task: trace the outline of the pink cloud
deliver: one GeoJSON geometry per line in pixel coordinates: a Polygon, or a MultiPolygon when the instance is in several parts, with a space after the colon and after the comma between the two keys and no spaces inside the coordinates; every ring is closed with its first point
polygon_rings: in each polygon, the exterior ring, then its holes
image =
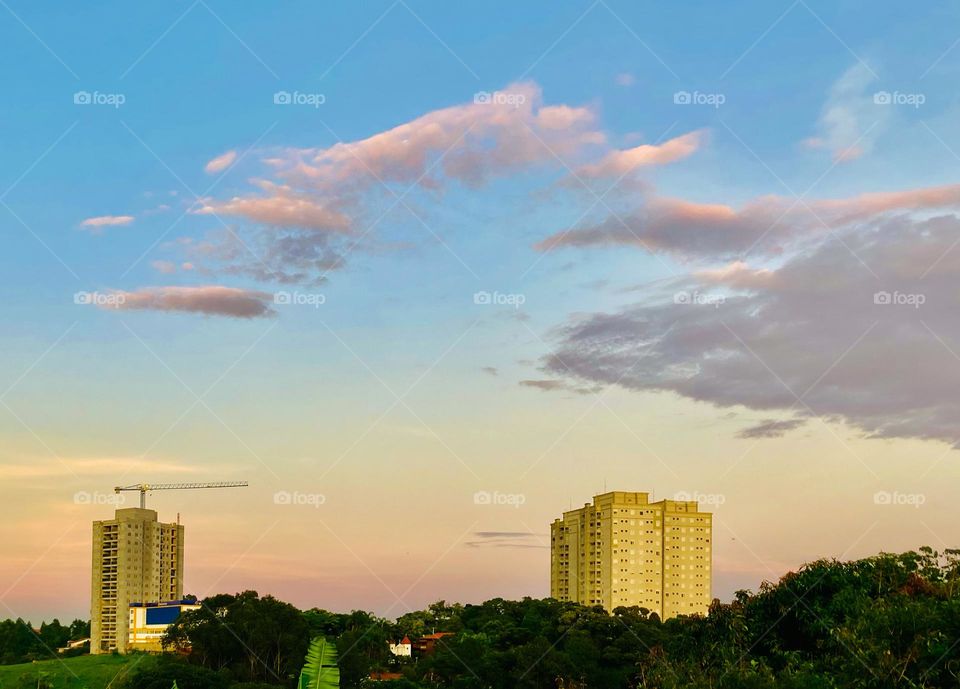
{"type": "Polygon", "coordinates": [[[562,105],[543,105],[540,88],[532,83],[511,84],[485,102],[478,101],[436,110],[388,130],[358,141],[339,143],[327,148],[290,150],[285,156],[273,161],[280,175],[315,189],[342,189],[345,184],[353,191],[392,182],[415,183],[428,187],[436,184],[436,179],[424,176],[438,156],[443,156],[437,169],[451,179],[471,185],[533,165],[555,161],[554,155],[567,156],[576,154],[586,146],[602,144],[606,137],[595,128],[596,114],[591,108],[562,105]]]}
{"type": "Polygon", "coordinates": [[[237,158],[237,152],[234,150],[230,150],[223,154],[212,159],[206,164],[204,169],[207,174],[215,174],[221,172],[231,166],[237,158]]]}
{"type": "Polygon", "coordinates": [[[643,145],[623,151],[611,151],[606,135],[599,128],[594,107],[546,103],[537,84],[523,81],[493,93],[480,93],[469,102],[438,109],[368,137],[319,148],[291,148],[270,153],[263,161],[269,169],[268,177],[251,180],[261,191],[225,199],[205,198],[193,213],[227,215],[244,219],[256,225],[237,229],[252,236],[238,243],[237,234],[215,237],[203,247],[207,258],[225,263],[224,271],[257,279],[285,282],[324,281],[328,272],[342,266],[344,254],[382,245],[378,236],[366,236],[383,218],[382,213],[416,188],[435,197],[454,184],[476,189],[495,179],[541,170],[554,172],[580,168],[589,177],[620,175],[634,168],[667,164],[690,156],[701,144],[703,132],[692,132],[658,145],[643,145]],[[259,256],[253,261],[246,247],[256,245],[259,256]]]}
{"type": "Polygon", "coordinates": [[[340,232],[348,232],[350,225],[349,218],[318,200],[304,196],[298,196],[274,187],[275,195],[267,196],[234,197],[228,201],[205,200],[200,208],[194,211],[198,214],[216,214],[240,216],[268,225],[340,232]]]}
{"type": "Polygon", "coordinates": [[[923,189],[870,193],[844,199],[815,200],[799,204],[790,198],[772,195],[757,197],[739,209],[723,204],[705,204],[664,197],[649,197],[643,206],[631,213],[609,217],[598,223],[586,224],[553,234],[535,245],[536,249],[543,251],[566,247],[617,246],[636,246],[652,251],[662,251],[686,258],[721,259],[750,251],[768,255],[780,254],[790,243],[892,212],[915,212],[960,206],[960,184],[923,189]]]}
{"type": "Polygon", "coordinates": [[[624,150],[617,150],[607,153],[599,162],[582,166],[576,172],[577,176],[583,178],[622,177],[637,168],[649,166],[669,164],[686,158],[696,152],[700,146],[703,135],[703,131],[695,131],[666,141],[658,145],[647,144],[624,150]]]}
{"type": "Polygon", "coordinates": [[[160,260],[151,261],[151,266],[161,274],[171,274],[176,272],[176,265],[170,261],[160,260]]]}
{"type": "Polygon", "coordinates": [[[96,231],[109,226],[121,226],[131,224],[136,218],[130,215],[105,215],[103,216],[97,216],[85,219],[80,224],[82,227],[91,228],[96,231]]]}
{"type": "Polygon", "coordinates": [[[273,295],[264,292],[214,285],[191,287],[167,286],[145,288],[130,292],[124,291],[114,292],[110,305],[102,307],[108,310],[149,310],[182,312],[243,318],[253,318],[273,315],[274,311],[269,305],[273,299],[273,295]]]}

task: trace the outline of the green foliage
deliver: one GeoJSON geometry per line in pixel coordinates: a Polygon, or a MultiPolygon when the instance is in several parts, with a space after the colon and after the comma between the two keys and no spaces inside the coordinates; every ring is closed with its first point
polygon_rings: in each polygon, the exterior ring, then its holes
{"type": "Polygon", "coordinates": [[[138,655],[118,656],[106,655],[88,656],[74,658],[45,660],[24,664],[0,666],[0,689],[20,689],[21,685],[36,689],[39,680],[41,688],[46,684],[53,689],[102,689],[109,686],[113,689],[118,689],[121,680],[133,665],[146,667],[156,662],[152,657],[138,655]]]}
{"type": "MultiPolygon", "coordinates": [[[[442,601],[391,622],[364,612],[334,613],[315,608],[302,613],[286,603],[251,592],[206,598],[200,610],[184,614],[167,635],[171,649],[192,650],[189,659],[118,656],[100,656],[44,661],[32,665],[0,666],[0,689],[48,686],[53,689],[168,689],[175,680],[180,689],[265,689],[282,686],[323,687],[402,689],[907,689],[954,689],[960,685],[960,551],[922,548],[915,552],[884,554],[855,561],[817,560],[754,592],[739,591],[729,603],[714,602],[707,616],[674,618],[665,622],[641,607],[621,607],[612,612],[549,599],[491,600],[479,605],[448,605],[442,601]],[[434,631],[456,632],[437,641],[434,653],[410,660],[392,657],[386,644],[407,634],[414,639],[434,631]],[[107,664],[94,681],[82,668],[80,661],[107,664]],[[402,673],[401,680],[370,682],[370,672],[402,673]],[[339,670],[339,682],[322,670],[339,670]],[[84,678],[75,683],[72,672],[84,678]]],[[[40,652],[42,639],[54,641],[76,630],[53,621],[34,633],[28,622],[7,620],[0,629],[0,658],[40,652]]]]}
{"type": "Polygon", "coordinates": [[[305,662],[299,678],[298,689],[338,689],[340,685],[340,674],[337,662],[337,648],[324,637],[316,637],[312,641],[306,655],[305,662]]]}
{"type": "Polygon", "coordinates": [[[226,674],[191,664],[178,657],[162,656],[157,662],[146,665],[136,664],[120,683],[113,685],[121,689],[170,689],[171,686],[182,689],[228,689],[231,685],[230,679],[226,674]]]}
{"type": "Polygon", "coordinates": [[[201,609],[185,612],[168,629],[163,642],[167,648],[190,652],[193,661],[208,668],[229,670],[235,678],[245,681],[257,681],[280,684],[298,674],[308,646],[308,624],[303,614],[293,606],[269,596],[260,597],[254,590],[234,595],[221,594],[202,600],[201,609]]]}

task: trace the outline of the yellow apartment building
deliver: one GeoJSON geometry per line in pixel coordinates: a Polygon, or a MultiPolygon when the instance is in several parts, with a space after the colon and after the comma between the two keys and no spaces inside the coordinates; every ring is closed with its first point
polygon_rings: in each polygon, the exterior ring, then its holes
{"type": "Polygon", "coordinates": [[[595,496],[592,504],[587,503],[581,508],[565,512],[551,525],[551,597],[561,601],[571,601],[586,605],[601,605],[609,612],[620,606],[640,606],[658,614],[662,620],[679,615],[706,614],[711,603],[712,513],[700,512],[696,501],[665,500],[650,502],[648,493],[614,491],[595,496]]]}
{"type": "Polygon", "coordinates": [[[91,654],[108,653],[114,650],[124,654],[129,649],[130,603],[177,601],[183,598],[183,561],[184,527],[177,523],[160,523],[156,511],[142,508],[125,508],[116,510],[115,519],[93,522],[91,605],[91,654]]]}

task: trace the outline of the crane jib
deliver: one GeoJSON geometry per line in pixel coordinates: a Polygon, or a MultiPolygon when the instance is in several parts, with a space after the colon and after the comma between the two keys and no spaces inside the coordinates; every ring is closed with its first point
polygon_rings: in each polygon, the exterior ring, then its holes
{"type": "Polygon", "coordinates": [[[145,496],[148,491],[220,488],[246,487],[249,485],[247,481],[222,481],[220,482],[203,482],[185,483],[151,484],[143,483],[126,486],[115,486],[114,491],[119,494],[122,491],[138,491],[140,494],[140,508],[145,510],[146,506],[145,496]]]}

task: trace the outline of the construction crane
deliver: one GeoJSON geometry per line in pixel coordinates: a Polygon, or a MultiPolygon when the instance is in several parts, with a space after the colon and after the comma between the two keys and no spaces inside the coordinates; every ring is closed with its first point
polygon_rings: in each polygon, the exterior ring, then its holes
{"type": "Polygon", "coordinates": [[[207,489],[214,488],[224,488],[247,487],[249,482],[243,481],[225,481],[223,482],[187,483],[163,484],[149,484],[145,483],[114,487],[114,491],[118,494],[124,491],[139,491],[140,495],[140,509],[146,509],[146,493],[159,490],[207,489]]]}

